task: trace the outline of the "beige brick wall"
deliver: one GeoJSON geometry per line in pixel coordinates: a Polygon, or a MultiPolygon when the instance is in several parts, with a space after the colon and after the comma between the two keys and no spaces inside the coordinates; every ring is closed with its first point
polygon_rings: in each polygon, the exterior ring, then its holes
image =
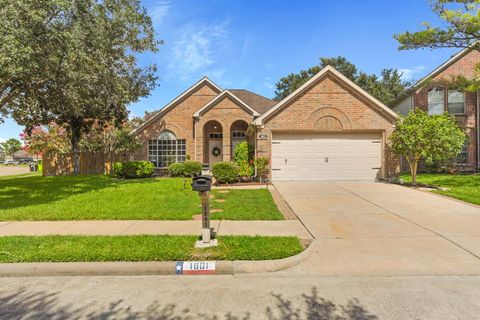
{"type": "Polygon", "coordinates": [[[186,153],[194,159],[194,125],[193,114],[218,95],[219,91],[206,83],[187,96],[164,115],[151,123],[147,126],[137,135],[143,146],[136,157],[143,159],[148,159],[148,139],[156,139],[163,130],[170,130],[176,135],[177,139],[186,139],[186,153]]]}
{"type": "Polygon", "coordinates": [[[221,99],[212,107],[203,113],[200,118],[196,123],[196,157],[197,161],[204,162],[203,154],[205,149],[204,142],[204,127],[209,121],[216,120],[222,125],[223,141],[222,147],[223,151],[223,161],[231,161],[231,125],[238,120],[243,120],[248,124],[252,122],[252,117],[251,113],[242,107],[229,96],[226,96],[221,99]]]}
{"type": "Polygon", "coordinates": [[[379,106],[373,106],[357,93],[331,75],[327,75],[319,80],[311,87],[277,112],[264,122],[264,127],[259,129],[258,133],[268,135],[266,140],[257,140],[257,155],[271,157],[271,145],[272,133],[283,131],[348,132],[378,132],[382,134],[384,146],[383,156],[383,177],[390,177],[398,172],[398,160],[392,156],[385,144],[393,129],[392,116],[382,115],[374,109],[379,106]]]}

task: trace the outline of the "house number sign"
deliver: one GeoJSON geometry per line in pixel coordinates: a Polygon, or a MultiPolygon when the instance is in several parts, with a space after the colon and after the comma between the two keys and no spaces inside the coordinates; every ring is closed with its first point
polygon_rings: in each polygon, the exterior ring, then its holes
{"type": "Polygon", "coordinates": [[[216,266],[214,261],[177,261],[175,268],[175,273],[179,275],[194,275],[211,274],[215,274],[216,266]]]}

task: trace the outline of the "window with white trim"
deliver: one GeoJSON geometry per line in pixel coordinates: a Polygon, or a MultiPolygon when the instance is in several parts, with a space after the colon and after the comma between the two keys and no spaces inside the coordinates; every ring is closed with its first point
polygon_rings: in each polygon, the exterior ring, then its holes
{"type": "Polygon", "coordinates": [[[445,107],[444,98],[445,100],[444,93],[444,89],[440,87],[435,87],[428,90],[428,114],[432,115],[433,114],[442,114],[444,111],[444,105],[445,107]]]}
{"type": "Polygon", "coordinates": [[[177,139],[174,133],[170,131],[166,130],[159,135],[158,139],[149,140],[149,160],[158,168],[163,168],[168,167],[169,164],[176,162],[186,162],[186,139],[177,139]]]}
{"type": "Polygon", "coordinates": [[[465,112],[465,96],[464,92],[459,91],[455,90],[448,90],[448,102],[447,109],[450,114],[464,114],[465,112]]]}

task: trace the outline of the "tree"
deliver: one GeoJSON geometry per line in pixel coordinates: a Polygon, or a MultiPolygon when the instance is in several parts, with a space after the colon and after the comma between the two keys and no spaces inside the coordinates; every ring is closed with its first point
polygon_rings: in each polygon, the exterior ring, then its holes
{"type": "Polygon", "coordinates": [[[150,51],[156,52],[160,43],[154,39],[154,32],[151,20],[137,0],[58,0],[18,1],[0,0],[0,15],[9,17],[0,27],[0,108],[8,111],[18,123],[25,125],[28,132],[35,126],[49,123],[53,121],[60,125],[68,125],[69,135],[74,161],[74,174],[79,174],[79,144],[82,133],[87,133],[95,121],[109,121],[115,118],[119,126],[127,116],[126,106],[144,96],[156,85],[155,65],[140,67],[134,54],[150,51]]]}
{"type": "Polygon", "coordinates": [[[30,154],[46,154],[67,153],[71,149],[70,142],[68,135],[68,129],[65,125],[61,126],[53,122],[44,127],[40,126],[35,127],[28,133],[23,134],[26,148],[30,154]]]}
{"type": "Polygon", "coordinates": [[[21,150],[22,146],[21,142],[18,140],[14,138],[10,138],[4,142],[0,143],[6,156],[13,156],[15,152],[21,150]]]}
{"type": "MultiPolygon", "coordinates": [[[[435,0],[432,4],[432,10],[445,22],[440,26],[433,26],[427,22],[423,23],[423,30],[412,32],[405,32],[394,35],[394,38],[400,43],[399,50],[407,50],[425,48],[435,49],[442,48],[468,48],[479,51],[480,47],[480,1],[476,0],[435,0]]],[[[468,79],[463,76],[453,76],[444,84],[450,87],[458,90],[475,91],[480,90],[480,63],[475,66],[476,75],[473,79],[468,79]]]]}
{"type": "Polygon", "coordinates": [[[395,154],[403,156],[409,164],[412,178],[412,184],[416,186],[416,180],[418,165],[421,160],[425,160],[428,163],[445,161],[456,157],[461,150],[466,139],[466,135],[458,125],[454,117],[446,113],[439,115],[429,115],[425,112],[415,107],[406,117],[400,116],[396,122],[395,129],[390,138],[390,142],[392,150],[395,154]]]}
{"type": "Polygon", "coordinates": [[[91,130],[83,135],[80,143],[80,147],[83,151],[98,152],[102,152],[106,154],[105,173],[110,173],[111,166],[114,152],[125,152],[137,150],[141,146],[137,141],[136,137],[130,134],[137,122],[137,120],[125,122],[120,126],[115,125],[115,120],[103,123],[97,122],[93,125],[91,130]]]}
{"type": "Polygon", "coordinates": [[[471,48],[476,50],[480,50],[480,19],[480,1],[476,0],[436,0],[432,2],[432,9],[445,23],[441,26],[433,26],[427,22],[423,23],[424,29],[416,32],[405,32],[394,35],[394,37],[400,44],[399,50],[403,50],[423,48],[429,48],[433,49],[440,48],[471,48]]]}
{"type": "Polygon", "coordinates": [[[320,64],[312,67],[306,70],[302,70],[298,73],[293,73],[282,78],[276,83],[275,100],[280,100],[286,97],[302,85],[328,65],[333,67],[345,76],[378,99],[386,105],[390,104],[405,92],[406,88],[410,86],[411,82],[401,80],[402,74],[395,69],[382,69],[380,78],[375,75],[371,75],[357,70],[356,66],[343,57],[335,57],[333,58],[320,58],[320,64]]]}

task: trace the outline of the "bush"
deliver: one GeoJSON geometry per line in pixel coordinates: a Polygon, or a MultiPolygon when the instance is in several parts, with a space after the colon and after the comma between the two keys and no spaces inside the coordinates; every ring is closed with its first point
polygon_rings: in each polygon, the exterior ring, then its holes
{"type": "Polygon", "coordinates": [[[188,161],[183,163],[183,175],[187,177],[191,177],[200,175],[202,170],[202,165],[200,162],[194,161],[188,161]]]}
{"type": "Polygon", "coordinates": [[[245,163],[244,161],[239,164],[238,165],[238,175],[241,177],[249,177],[253,176],[254,172],[254,168],[246,162],[245,163]]]}
{"type": "Polygon", "coordinates": [[[233,160],[238,164],[244,162],[250,163],[253,158],[254,152],[254,147],[248,144],[249,143],[245,141],[240,143],[235,147],[233,160]]]}
{"type": "Polygon", "coordinates": [[[183,176],[184,168],[184,167],[183,163],[171,163],[168,167],[168,174],[173,177],[178,177],[183,176]]]}
{"type": "Polygon", "coordinates": [[[269,164],[269,159],[266,157],[258,157],[254,162],[255,168],[256,166],[257,174],[258,178],[261,180],[266,171],[269,164]]]}
{"type": "Polygon", "coordinates": [[[238,176],[238,168],[236,164],[232,162],[217,162],[212,165],[212,173],[218,183],[230,183],[236,181],[238,176]]]}
{"type": "Polygon", "coordinates": [[[169,165],[167,170],[168,170],[169,175],[173,177],[189,177],[201,175],[202,165],[200,162],[192,161],[186,161],[188,162],[180,163],[173,163],[169,165]]]}
{"type": "Polygon", "coordinates": [[[117,162],[113,164],[113,168],[112,172],[115,177],[123,178],[127,179],[136,178],[143,178],[152,177],[154,170],[154,164],[148,161],[130,161],[126,162],[117,162]]]}

